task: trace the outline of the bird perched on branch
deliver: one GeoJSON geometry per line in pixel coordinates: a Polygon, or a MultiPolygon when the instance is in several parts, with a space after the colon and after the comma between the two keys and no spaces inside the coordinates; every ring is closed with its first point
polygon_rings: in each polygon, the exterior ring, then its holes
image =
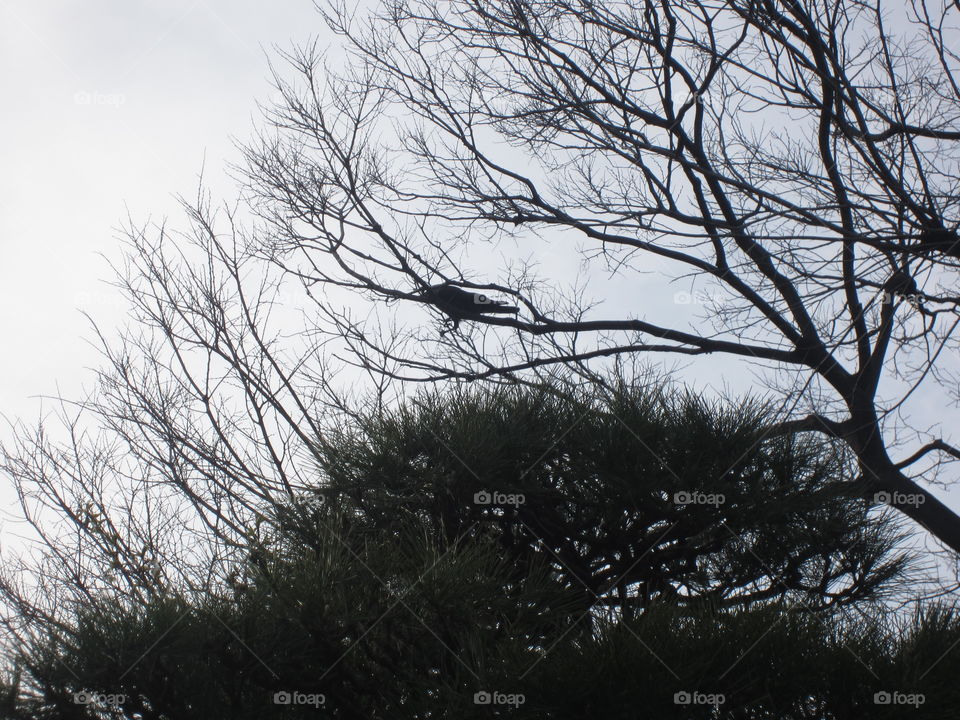
{"type": "Polygon", "coordinates": [[[884,303],[892,303],[894,298],[902,298],[913,304],[919,303],[919,290],[915,279],[905,271],[901,270],[896,270],[883,286],[885,294],[884,303]]]}
{"type": "Polygon", "coordinates": [[[960,236],[956,230],[941,228],[932,228],[928,227],[923,230],[920,235],[921,244],[917,248],[919,251],[926,252],[932,251],[942,253],[956,258],[960,258],[960,236]]]}
{"type": "Polygon", "coordinates": [[[454,322],[454,329],[458,328],[460,320],[471,319],[490,314],[518,314],[519,308],[501,301],[495,300],[483,294],[469,291],[450,283],[445,283],[437,285],[429,286],[420,291],[420,296],[426,301],[432,304],[449,316],[454,322]]]}
{"type": "Polygon", "coordinates": [[[884,288],[889,292],[896,294],[915,294],[917,291],[917,285],[915,279],[909,274],[902,270],[896,270],[885,283],[884,288]]]}

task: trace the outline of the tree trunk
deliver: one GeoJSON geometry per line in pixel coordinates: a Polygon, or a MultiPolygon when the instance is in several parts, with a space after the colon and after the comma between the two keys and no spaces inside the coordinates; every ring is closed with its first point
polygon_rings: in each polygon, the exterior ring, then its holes
{"type": "Polygon", "coordinates": [[[904,474],[890,459],[881,435],[879,422],[872,408],[867,411],[861,410],[851,416],[851,425],[855,428],[845,437],[857,455],[860,465],[863,479],[867,484],[865,495],[868,499],[887,504],[906,515],[922,526],[935,537],[960,555],[960,517],[932,494],[904,474]]]}

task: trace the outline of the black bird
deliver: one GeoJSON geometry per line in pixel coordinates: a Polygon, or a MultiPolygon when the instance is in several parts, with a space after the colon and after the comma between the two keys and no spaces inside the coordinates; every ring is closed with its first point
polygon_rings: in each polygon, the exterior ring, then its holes
{"type": "Polygon", "coordinates": [[[929,227],[922,230],[920,237],[921,244],[916,249],[921,252],[927,252],[931,251],[938,252],[960,259],[960,236],[956,230],[941,228],[933,228],[929,227]]]}
{"type": "Polygon", "coordinates": [[[426,301],[434,305],[454,320],[454,330],[458,327],[460,320],[472,319],[489,314],[518,314],[519,308],[501,301],[495,300],[483,294],[469,291],[450,283],[446,283],[425,287],[419,295],[426,301]]]}
{"type": "Polygon", "coordinates": [[[911,302],[918,302],[918,298],[919,290],[915,279],[903,270],[897,270],[891,276],[884,285],[884,289],[886,296],[884,302],[892,302],[894,297],[901,297],[911,302]]]}

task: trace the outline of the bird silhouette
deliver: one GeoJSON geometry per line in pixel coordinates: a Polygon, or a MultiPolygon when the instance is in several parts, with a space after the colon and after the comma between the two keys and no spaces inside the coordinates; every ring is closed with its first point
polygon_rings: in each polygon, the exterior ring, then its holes
{"type": "Polygon", "coordinates": [[[931,251],[938,252],[958,258],[960,258],[960,236],[956,230],[941,228],[932,228],[928,227],[923,230],[920,235],[920,244],[917,249],[921,252],[927,252],[931,251]]]}
{"type": "Polygon", "coordinates": [[[484,294],[469,291],[450,283],[445,283],[426,287],[419,294],[426,301],[432,304],[443,312],[454,321],[454,330],[458,327],[461,320],[472,319],[491,314],[518,314],[519,308],[504,302],[493,299],[484,294]]]}
{"type": "Polygon", "coordinates": [[[884,288],[889,292],[895,294],[916,294],[918,290],[916,281],[913,277],[903,270],[896,270],[885,283],[884,288]]]}
{"type": "Polygon", "coordinates": [[[890,277],[883,286],[885,295],[884,303],[892,303],[895,298],[899,298],[904,299],[912,305],[921,307],[920,302],[919,290],[915,278],[903,270],[897,270],[890,277]]]}

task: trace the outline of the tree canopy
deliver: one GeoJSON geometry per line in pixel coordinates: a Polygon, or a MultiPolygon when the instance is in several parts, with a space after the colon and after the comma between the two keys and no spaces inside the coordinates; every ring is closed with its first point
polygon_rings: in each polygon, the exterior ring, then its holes
{"type": "Polygon", "coordinates": [[[959,57],[948,41],[960,22],[960,6],[945,0],[911,0],[901,6],[830,0],[624,0],[600,3],[589,0],[389,0],[361,13],[342,3],[325,5],[324,18],[341,39],[342,62],[312,45],[287,55],[296,77],[277,73],[284,100],[270,112],[271,125],[247,151],[251,203],[266,223],[261,253],[312,290],[319,333],[347,340],[356,364],[384,375],[413,379],[515,377],[546,367],[626,356],[658,358],[724,355],[764,367],[793,423],[847,442],[860,459],[864,496],[882,495],[955,551],[960,551],[960,520],[926,485],[960,454],[950,435],[906,430],[901,416],[921,387],[958,399],[957,371],[960,94],[959,57]],[[518,315],[476,314],[459,332],[438,334],[421,320],[403,320],[378,309],[377,303],[427,304],[447,316],[422,290],[445,281],[519,307],[518,315]],[[567,288],[536,267],[547,256],[583,270],[567,288]],[[369,313],[346,312],[337,297],[370,301],[369,313]],[[647,277],[650,272],[680,284],[685,300],[647,277]],[[626,288],[650,287],[640,295],[613,291],[609,278],[626,288]]]}
{"type": "Polygon", "coordinates": [[[851,465],[839,448],[799,434],[755,442],[769,418],[761,405],[721,406],[668,387],[623,382],[572,397],[563,385],[426,391],[397,408],[372,410],[315,442],[315,488],[263,512],[248,529],[241,555],[206,568],[215,582],[201,589],[156,579],[145,596],[130,591],[144,582],[138,566],[121,562],[110,583],[90,594],[63,578],[75,595],[54,617],[38,617],[15,659],[20,680],[11,684],[6,711],[12,719],[231,717],[447,718],[498,715],[538,718],[635,717],[639,707],[659,717],[799,718],[898,717],[906,702],[935,718],[958,699],[951,646],[960,640],[960,622],[949,606],[930,605],[912,618],[887,614],[881,601],[904,594],[911,561],[899,548],[896,521],[849,494],[851,465]]]}

